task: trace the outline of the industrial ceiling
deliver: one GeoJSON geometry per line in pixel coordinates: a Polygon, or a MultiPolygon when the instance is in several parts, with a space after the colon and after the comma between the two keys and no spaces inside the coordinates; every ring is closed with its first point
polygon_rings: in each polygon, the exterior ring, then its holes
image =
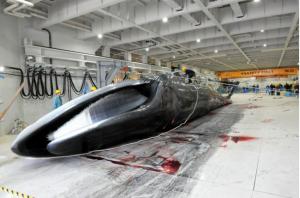
{"type": "MultiPolygon", "coordinates": [[[[171,62],[175,64],[185,64],[201,68],[205,68],[215,71],[254,69],[297,65],[299,56],[298,4],[298,0],[177,0],[55,0],[30,0],[34,5],[24,6],[13,13],[10,13],[10,9],[5,10],[8,14],[22,14],[35,20],[38,27],[43,28],[59,25],[63,25],[76,31],[80,40],[94,40],[103,46],[107,46],[125,53],[129,52],[134,54],[147,55],[152,59],[160,60],[164,64],[171,62]]],[[[13,7],[13,1],[7,1],[7,7],[13,7]]]]}

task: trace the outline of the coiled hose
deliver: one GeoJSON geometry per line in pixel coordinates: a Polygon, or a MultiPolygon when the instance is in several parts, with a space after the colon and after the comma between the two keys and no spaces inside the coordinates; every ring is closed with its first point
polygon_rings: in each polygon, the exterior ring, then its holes
{"type": "Polygon", "coordinates": [[[27,99],[31,98],[34,99],[38,99],[42,100],[47,97],[49,98],[53,97],[55,90],[61,90],[61,95],[64,96],[67,92],[69,100],[71,98],[72,92],[78,95],[82,94],[83,89],[88,81],[92,84],[90,85],[97,87],[91,75],[87,70],[85,72],[80,86],[78,90],[73,80],[73,76],[66,68],[63,74],[58,74],[54,68],[50,68],[48,72],[45,68],[40,66],[38,67],[31,67],[27,66],[25,73],[22,69],[14,67],[6,67],[9,69],[19,71],[21,79],[19,84],[22,84],[26,78],[27,83],[24,86],[28,88],[23,88],[21,92],[22,98],[27,99]],[[58,81],[58,77],[62,77],[62,87],[60,87],[58,81]]]}

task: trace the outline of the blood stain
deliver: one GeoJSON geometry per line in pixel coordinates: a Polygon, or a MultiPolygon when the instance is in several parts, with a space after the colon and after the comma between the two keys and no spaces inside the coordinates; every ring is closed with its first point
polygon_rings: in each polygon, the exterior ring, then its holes
{"type": "Polygon", "coordinates": [[[269,123],[273,121],[273,119],[265,119],[260,122],[264,123],[269,123]]]}
{"type": "Polygon", "coordinates": [[[149,165],[131,164],[125,159],[126,160],[120,159],[107,159],[99,156],[89,155],[88,155],[84,157],[86,157],[90,159],[99,160],[105,160],[111,162],[111,163],[120,165],[127,166],[135,168],[139,168],[152,171],[159,172],[163,172],[169,174],[175,174],[178,170],[180,168],[181,164],[180,162],[174,159],[170,158],[163,157],[161,156],[157,156],[164,159],[163,164],[162,162],[161,166],[155,167],[157,166],[152,167],[149,165]]]}
{"type": "Polygon", "coordinates": [[[255,137],[245,136],[232,136],[231,139],[233,142],[238,143],[238,142],[251,141],[257,139],[255,137]]]}
{"type": "Polygon", "coordinates": [[[240,142],[251,141],[257,139],[256,137],[248,136],[232,136],[224,134],[219,136],[223,141],[224,142],[228,142],[230,140],[236,143],[240,142]]]}
{"type": "Polygon", "coordinates": [[[181,165],[180,162],[171,158],[166,159],[162,164],[161,167],[163,168],[163,172],[170,174],[173,174],[177,172],[181,165]]]}
{"type": "Polygon", "coordinates": [[[136,159],[136,156],[134,155],[128,155],[126,156],[121,158],[120,160],[126,162],[132,161],[136,159]]]}
{"type": "Polygon", "coordinates": [[[230,136],[226,135],[219,135],[219,138],[223,139],[223,142],[227,142],[230,138],[230,136]]]}
{"type": "Polygon", "coordinates": [[[232,102],[231,101],[227,101],[223,103],[225,107],[226,106],[232,104],[232,102]]]}
{"type": "Polygon", "coordinates": [[[218,114],[215,112],[209,112],[208,115],[212,116],[218,114]]]}
{"type": "Polygon", "coordinates": [[[248,109],[256,109],[261,107],[262,106],[258,106],[253,104],[245,104],[241,105],[243,107],[241,108],[248,109]]]}

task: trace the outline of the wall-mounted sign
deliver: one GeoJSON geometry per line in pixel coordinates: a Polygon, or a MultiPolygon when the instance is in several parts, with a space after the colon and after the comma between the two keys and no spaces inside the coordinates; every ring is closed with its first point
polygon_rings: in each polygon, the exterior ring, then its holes
{"type": "Polygon", "coordinates": [[[279,68],[267,69],[251,70],[235,71],[231,71],[217,72],[217,76],[222,79],[240,78],[259,77],[267,77],[286,76],[286,77],[289,75],[298,75],[299,69],[299,67],[288,67],[284,68],[279,68]]]}

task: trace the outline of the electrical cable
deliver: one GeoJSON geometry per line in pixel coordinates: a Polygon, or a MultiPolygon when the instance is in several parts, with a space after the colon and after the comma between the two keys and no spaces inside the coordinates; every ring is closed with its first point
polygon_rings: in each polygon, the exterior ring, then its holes
{"type": "Polygon", "coordinates": [[[6,66],[7,69],[15,70],[19,72],[19,75],[6,73],[9,75],[20,76],[20,85],[25,81],[27,81],[27,90],[24,88],[22,89],[21,94],[22,98],[27,99],[38,99],[42,100],[46,98],[52,98],[55,90],[61,90],[61,96],[67,95],[70,100],[72,97],[72,92],[78,95],[82,94],[85,85],[89,81],[91,85],[97,87],[95,83],[91,74],[86,70],[84,73],[82,81],[79,88],[77,88],[74,82],[74,77],[80,77],[78,76],[72,76],[70,72],[66,68],[63,74],[58,74],[54,68],[50,68],[48,72],[46,68],[41,66],[35,67],[27,66],[24,73],[22,69],[14,67],[10,67],[6,66]],[[62,87],[59,86],[58,79],[59,77],[62,78],[62,87]]]}

